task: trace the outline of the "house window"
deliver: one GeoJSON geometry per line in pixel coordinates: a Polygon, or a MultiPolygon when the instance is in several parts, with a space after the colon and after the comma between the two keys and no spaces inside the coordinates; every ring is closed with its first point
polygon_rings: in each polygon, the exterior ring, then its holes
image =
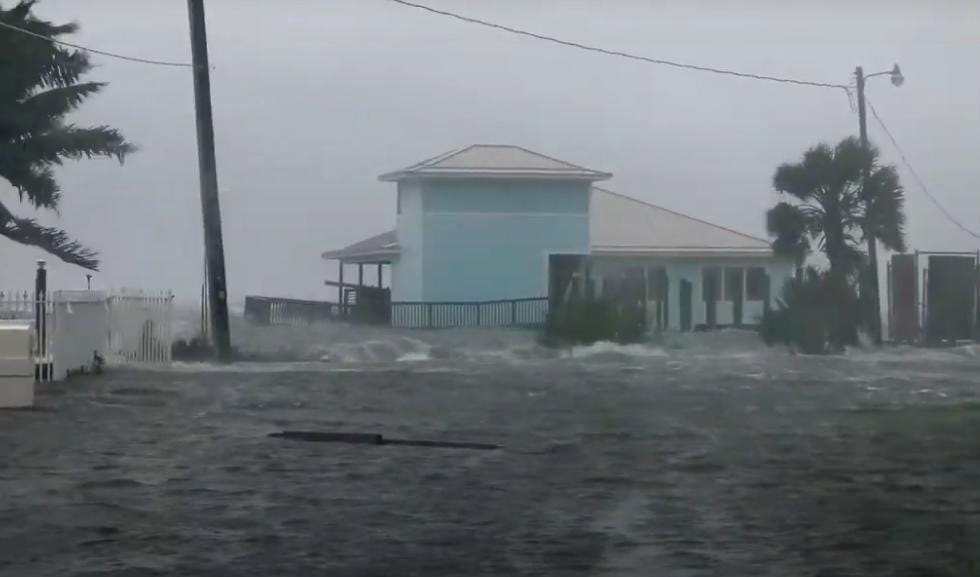
{"type": "Polygon", "coordinates": [[[732,302],[743,299],[743,291],[744,269],[740,267],[725,268],[725,300],[732,302]]]}
{"type": "Polygon", "coordinates": [[[666,297],[666,293],[667,281],[666,270],[662,267],[656,267],[648,269],[647,288],[647,301],[663,301],[666,297]]]}
{"type": "Polygon", "coordinates": [[[765,268],[761,267],[752,267],[747,269],[746,280],[746,299],[752,301],[761,301],[765,300],[765,296],[768,280],[765,268]]]}
{"type": "Polygon", "coordinates": [[[721,300],[722,292],[720,267],[704,267],[702,273],[702,297],[704,301],[716,301],[721,300]]]}

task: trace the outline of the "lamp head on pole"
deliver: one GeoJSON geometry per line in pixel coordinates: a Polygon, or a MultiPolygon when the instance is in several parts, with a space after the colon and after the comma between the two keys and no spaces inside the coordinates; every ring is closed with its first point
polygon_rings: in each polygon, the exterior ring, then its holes
{"type": "Polygon", "coordinates": [[[890,74],[892,84],[896,87],[900,87],[904,82],[904,77],[902,73],[898,64],[895,64],[890,74]]]}

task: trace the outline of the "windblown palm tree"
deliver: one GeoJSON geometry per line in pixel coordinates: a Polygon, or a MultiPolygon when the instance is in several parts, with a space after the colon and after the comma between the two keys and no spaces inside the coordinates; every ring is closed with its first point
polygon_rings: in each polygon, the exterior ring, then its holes
{"type": "MultiPolygon", "coordinates": [[[[774,188],[790,200],[780,202],[766,213],[768,232],[775,237],[773,245],[775,253],[795,258],[798,272],[814,246],[826,255],[830,265],[826,279],[827,289],[833,296],[827,303],[852,303],[852,281],[860,277],[864,256],[860,244],[873,237],[890,250],[905,251],[905,237],[904,192],[894,167],[878,165],[878,150],[864,147],[853,137],[843,140],[833,148],[823,143],[806,151],[800,163],[781,165],[773,177],[774,188]],[[868,181],[864,182],[865,167],[870,167],[868,181]]],[[[855,317],[862,316],[855,311],[839,309],[831,312],[838,318],[831,337],[837,345],[851,339],[855,317]]]]}
{"type": "MultiPolygon", "coordinates": [[[[111,157],[121,161],[134,149],[119,132],[106,126],[82,128],[65,122],[64,118],[87,98],[102,89],[103,83],[78,81],[92,67],[85,53],[60,47],[52,42],[0,26],[0,176],[14,187],[21,201],[25,200],[36,209],[58,210],[61,191],[55,179],[53,167],[62,164],[64,160],[98,157],[111,157]]],[[[16,216],[0,201],[0,235],[19,243],[38,247],[67,262],[94,270],[98,267],[97,253],[73,240],[61,229],[42,226],[34,219],[16,216]]],[[[0,21],[47,37],[56,37],[76,32],[76,24],[55,25],[35,18],[30,12],[36,0],[22,0],[10,10],[0,9],[0,21]]]]}
{"type": "Polygon", "coordinates": [[[778,254],[793,257],[800,267],[814,245],[825,254],[830,264],[831,274],[846,276],[855,273],[863,255],[859,245],[872,235],[889,250],[905,251],[904,191],[893,166],[879,166],[877,149],[863,147],[855,137],[844,139],[833,148],[823,143],[806,151],[801,163],[780,165],[773,178],[774,189],[792,200],[780,202],[767,212],[767,228],[774,239],[774,249],[778,254]],[[866,189],[863,180],[864,166],[871,167],[866,189]]]}

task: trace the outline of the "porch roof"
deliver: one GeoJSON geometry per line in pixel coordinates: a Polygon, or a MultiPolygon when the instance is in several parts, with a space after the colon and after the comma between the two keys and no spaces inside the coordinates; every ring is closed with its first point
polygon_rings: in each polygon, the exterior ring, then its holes
{"type": "Polygon", "coordinates": [[[344,262],[365,264],[374,263],[390,263],[392,259],[398,255],[400,250],[395,229],[357,242],[340,249],[322,253],[322,258],[326,260],[339,260],[344,262]]]}

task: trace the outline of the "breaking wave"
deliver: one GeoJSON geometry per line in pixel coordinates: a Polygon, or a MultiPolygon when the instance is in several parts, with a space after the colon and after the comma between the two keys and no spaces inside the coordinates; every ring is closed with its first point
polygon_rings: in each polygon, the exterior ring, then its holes
{"type": "Polygon", "coordinates": [[[678,366],[688,368],[725,361],[728,365],[739,367],[742,375],[765,375],[768,368],[791,364],[798,368],[816,363],[828,370],[841,363],[862,365],[897,366],[915,364],[921,368],[960,365],[974,366],[980,362],[980,343],[947,348],[931,349],[900,345],[879,349],[866,345],[850,349],[830,363],[811,360],[781,347],[766,347],[753,331],[729,329],[703,333],[666,333],[641,344],[622,345],[610,342],[556,349],[540,344],[536,331],[511,329],[485,329],[408,330],[330,323],[296,326],[263,326],[247,323],[239,316],[232,319],[233,344],[245,357],[263,363],[294,367],[297,363],[336,370],[346,367],[386,365],[417,368],[434,365],[475,364],[505,366],[545,362],[569,362],[600,365],[661,365],[668,370],[678,366]]]}

